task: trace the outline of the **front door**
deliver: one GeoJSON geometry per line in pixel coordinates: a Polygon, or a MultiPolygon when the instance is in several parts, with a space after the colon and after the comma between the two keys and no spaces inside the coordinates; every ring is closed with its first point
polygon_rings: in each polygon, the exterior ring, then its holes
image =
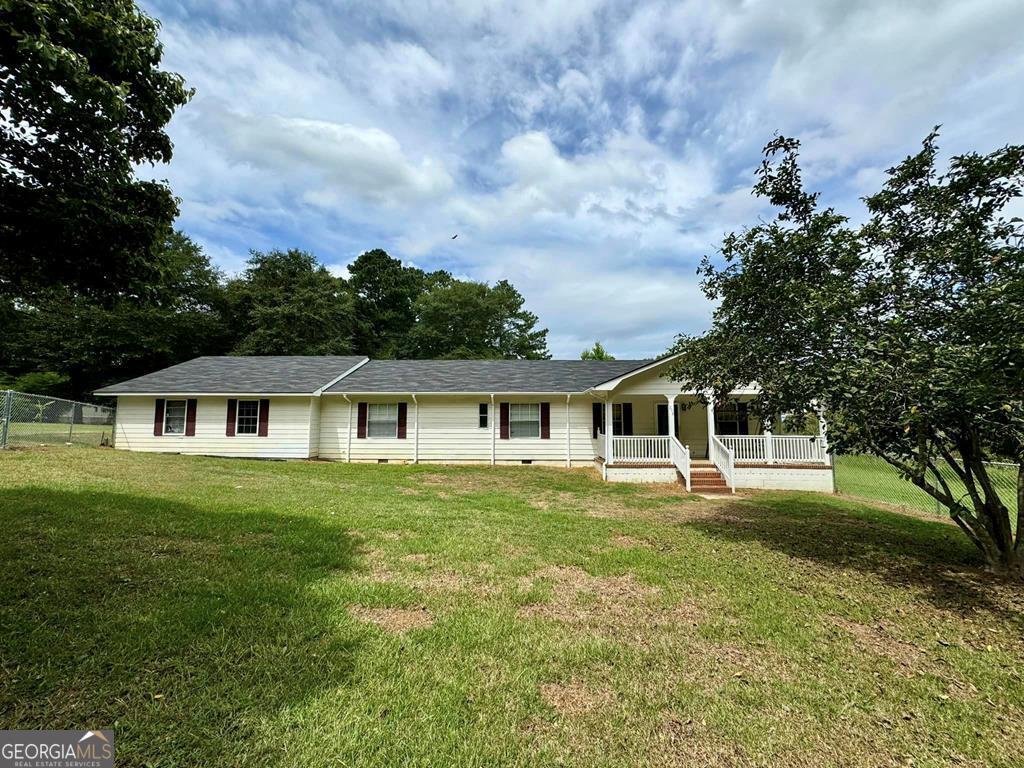
{"type": "MultiPolygon", "coordinates": [[[[669,434],[669,426],[668,417],[669,415],[667,403],[658,403],[656,407],[657,435],[665,436],[669,434]]],[[[676,413],[676,437],[679,438],[680,434],[680,417],[682,410],[682,406],[675,403],[676,413]]]]}

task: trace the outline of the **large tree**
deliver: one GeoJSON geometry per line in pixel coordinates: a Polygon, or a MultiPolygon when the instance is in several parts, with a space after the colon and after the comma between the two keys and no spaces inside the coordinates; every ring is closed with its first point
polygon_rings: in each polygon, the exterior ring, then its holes
{"type": "MultiPolygon", "coordinates": [[[[143,295],[121,297],[101,302],[59,286],[37,293],[31,304],[19,304],[11,317],[13,331],[5,335],[10,343],[0,349],[0,368],[23,378],[32,373],[58,372],[69,380],[64,394],[83,398],[99,386],[149,372],[203,354],[220,354],[229,339],[222,317],[223,300],[220,274],[214,269],[200,247],[183,234],[173,232],[156,250],[157,277],[148,285],[143,295]]],[[[34,392],[30,384],[20,384],[34,392]]]]}
{"type": "Polygon", "coordinates": [[[421,270],[406,266],[379,248],[360,255],[349,267],[349,285],[353,293],[359,325],[356,335],[356,347],[360,353],[376,357],[396,357],[416,319],[414,304],[424,289],[425,274],[421,270]]]}
{"type": "Polygon", "coordinates": [[[352,298],[343,280],[332,275],[309,253],[293,249],[287,251],[253,252],[244,273],[226,285],[228,324],[235,338],[230,352],[245,355],[320,355],[353,353],[354,348],[355,316],[352,298]]]}
{"type": "Polygon", "coordinates": [[[158,69],[162,55],[157,22],[140,11],[132,0],[0,0],[0,293],[24,298],[59,285],[93,298],[113,298],[157,279],[158,253],[177,213],[177,202],[165,184],[137,179],[134,169],[141,164],[169,162],[173,146],[164,129],[176,108],[186,103],[191,94],[180,76],[158,69]]]}
{"type": "Polygon", "coordinates": [[[986,155],[971,153],[952,158],[944,172],[937,170],[936,133],[931,134],[920,151],[889,170],[883,189],[865,200],[870,218],[863,226],[852,226],[846,217],[819,204],[818,195],[805,191],[798,162],[798,141],[781,137],[768,144],[754,191],[778,209],[776,218],[724,239],[720,260],[705,259],[702,268],[704,292],[718,303],[712,328],[704,337],[679,339],[677,350],[684,353],[673,373],[685,386],[725,395],[735,384],[756,381],[763,390],[757,401],[769,425],[775,413],[802,412],[813,406],[826,411],[832,450],[870,453],[884,459],[940,503],[995,570],[1024,576],[1024,267],[1024,226],[1006,211],[1021,196],[1024,183],[1024,146],[1008,146],[986,155]],[[1015,524],[1010,515],[1011,498],[999,495],[985,463],[998,457],[1019,463],[1015,524]]]}
{"type": "Polygon", "coordinates": [[[537,328],[538,317],[525,309],[523,296],[508,281],[500,281],[493,286],[480,282],[447,280],[421,295],[414,304],[415,323],[408,333],[401,349],[404,356],[416,358],[450,358],[454,359],[499,358],[544,359],[550,357],[546,346],[547,330],[537,328]]]}

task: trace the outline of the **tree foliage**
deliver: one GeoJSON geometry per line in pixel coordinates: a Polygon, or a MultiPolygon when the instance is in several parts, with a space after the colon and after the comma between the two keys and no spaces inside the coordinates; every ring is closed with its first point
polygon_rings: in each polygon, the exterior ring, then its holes
{"type": "Polygon", "coordinates": [[[12,317],[11,331],[0,368],[18,374],[36,371],[57,371],[69,378],[69,396],[82,396],[104,384],[141,374],[204,354],[222,353],[229,338],[223,315],[222,279],[200,247],[181,233],[173,233],[160,244],[156,257],[158,279],[150,283],[143,297],[127,296],[101,302],[61,286],[37,293],[30,303],[21,303],[12,317]]]}
{"type": "Polygon", "coordinates": [[[857,227],[803,188],[798,159],[799,142],[779,136],[767,146],[754,191],[778,209],[777,218],[724,238],[721,266],[706,258],[702,266],[704,292],[718,304],[711,331],[698,338],[680,337],[675,350],[684,353],[672,371],[677,379],[700,392],[711,387],[721,396],[738,383],[757,382],[763,390],[757,401],[767,423],[779,412],[805,412],[813,404],[826,411],[833,450],[879,455],[941,503],[994,569],[1024,575],[1021,515],[1024,508],[1024,473],[1018,476],[1016,526],[1010,518],[1009,505],[992,484],[985,461],[1002,458],[1024,463],[1024,228],[1020,219],[1007,215],[1008,207],[1021,197],[1024,180],[1024,146],[1008,146],[986,155],[971,153],[952,158],[946,171],[937,170],[937,132],[925,139],[922,150],[889,170],[882,190],[866,199],[870,219],[857,227]]]}
{"type": "Polygon", "coordinates": [[[580,356],[580,360],[615,360],[614,356],[607,352],[599,340],[594,343],[593,347],[592,347],[583,351],[580,356]]]}
{"type": "Polygon", "coordinates": [[[114,299],[158,279],[158,255],[177,213],[177,202],[165,184],[137,179],[134,168],[143,163],[168,162],[173,148],[164,128],[175,110],[192,96],[180,76],[159,69],[163,49],[157,37],[158,23],[140,11],[132,0],[0,0],[0,211],[0,293],[22,297],[61,286],[92,299],[114,299]]]}
{"type": "Polygon", "coordinates": [[[375,357],[396,357],[405,337],[412,328],[416,318],[414,304],[423,289],[425,275],[420,269],[407,267],[380,248],[362,253],[349,267],[349,284],[354,296],[356,314],[359,321],[357,332],[357,346],[362,353],[375,357]]]}
{"type": "Polygon", "coordinates": [[[508,281],[500,281],[493,286],[480,282],[471,282],[448,279],[420,295],[414,305],[415,323],[408,333],[402,350],[403,356],[415,358],[507,358],[544,359],[550,357],[546,345],[547,329],[536,329],[537,316],[524,309],[525,299],[508,281]]]}
{"type": "Polygon", "coordinates": [[[155,276],[140,293],[101,300],[61,285],[37,292],[32,297],[0,299],[0,319],[6,332],[0,335],[0,371],[9,383],[28,373],[55,372],[66,377],[65,396],[82,397],[98,387],[206,354],[291,355],[357,354],[380,355],[379,350],[402,356],[452,358],[547,358],[546,330],[536,328],[537,317],[524,309],[524,297],[504,280],[494,285],[456,280],[446,272],[427,273],[405,266],[382,251],[358,261],[363,293],[357,293],[352,282],[332,275],[313,255],[299,250],[253,252],[244,271],[226,282],[199,246],[182,233],[172,232],[161,244],[154,257],[155,276]],[[363,318],[356,308],[368,306],[372,296],[372,307],[363,318]],[[407,305],[407,285],[415,288],[411,305],[407,305]],[[399,303],[395,312],[386,304],[393,299],[399,303]]]}
{"type": "Polygon", "coordinates": [[[293,249],[288,251],[252,252],[248,267],[239,278],[229,281],[225,291],[229,324],[234,336],[231,353],[243,355],[339,355],[352,353],[354,349],[355,317],[353,303],[343,280],[333,276],[308,253],[293,249]]]}

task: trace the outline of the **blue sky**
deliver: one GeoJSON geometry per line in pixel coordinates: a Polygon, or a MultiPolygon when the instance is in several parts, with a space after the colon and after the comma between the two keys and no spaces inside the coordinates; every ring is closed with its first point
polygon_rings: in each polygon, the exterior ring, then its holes
{"type": "Polygon", "coordinates": [[[167,180],[182,201],[180,223],[227,273],[241,269],[249,249],[304,247],[339,275],[358,254],[375,246],[424,269],[444,268],[463,278],[513,281],[550,332],[550,348],[557,357],[575,357],[596,338],[620,358],[663,353],[678,332],[698,332],[710,322],[711,307],[700,294],[696,269],[703,255],[713,254],[724,233],[754,223],[767,212],[748,194],[761,149],[776,131],[802,138],[807,182],[855,218],[863,212],[858,197],[877,188],[886,168],[915,150],[932,125],[942,122],[944,151],[988,150],[1022,140],[1024,61],[1020,0],[837,2],[614,2],[559,0],[507,3],[484,0],[378,0],[366,3],[271,0],[144,0],[143,7],[163,23],[164,65],[184,75],[197,96],[172,119],[173,162],[144,172],[167,180]]]}

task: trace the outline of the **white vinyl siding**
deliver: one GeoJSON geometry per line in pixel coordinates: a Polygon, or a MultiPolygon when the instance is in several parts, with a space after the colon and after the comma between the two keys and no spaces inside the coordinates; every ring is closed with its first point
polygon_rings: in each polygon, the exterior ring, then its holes
{"type": "Polygon", "coordinates": [[[185,438],[184,433],[158,436],[153,435],[155,398],[151,396],[119,396],[118,401],[115,445],[118,449],[125,450],[245,457],[288,458],[309,458],[310,396],[270,397],[268,437],[260,437],[255,434],[230,437],[226,435],[227,411],[227,398],[216,396],[197,397],[196,422],[196,435],[185,438]]]}
{"type": "MultiPolygon", "coordinates": [[[[497,410],[499,402],[517,401],[508,396],[498,396],[487,428],[479,428],[480,396],[419,395],[417,399],[419,411],[419,458],[420,462],[490,463],[493,428],[496,462],[501,463],[528,460],[564,466],[566,453],[565,416],[565,396],[519,398],[519,402],[531,402],[538,408],[541,401],[549,401],[551,418],[550,439],[533,438],[499,439],[497,410]]],[[[352,400],[352,461],[359,461],[412,461],[414,453],[416,415],[417,405],[409,402],[406,440],[361,440],[356,437],[357,401],[396,402],[397,398],[350,396],[352,400]]],[[[345,460],[347,447],[349,403],[338,395],[326,395],[321,399],[319,457],[345,460]]],[[[571,436],[573,465],[585,465],[593,461],[594,453],[590,435],[592,398],[578,395],[571,400],[571,436]]]]}

